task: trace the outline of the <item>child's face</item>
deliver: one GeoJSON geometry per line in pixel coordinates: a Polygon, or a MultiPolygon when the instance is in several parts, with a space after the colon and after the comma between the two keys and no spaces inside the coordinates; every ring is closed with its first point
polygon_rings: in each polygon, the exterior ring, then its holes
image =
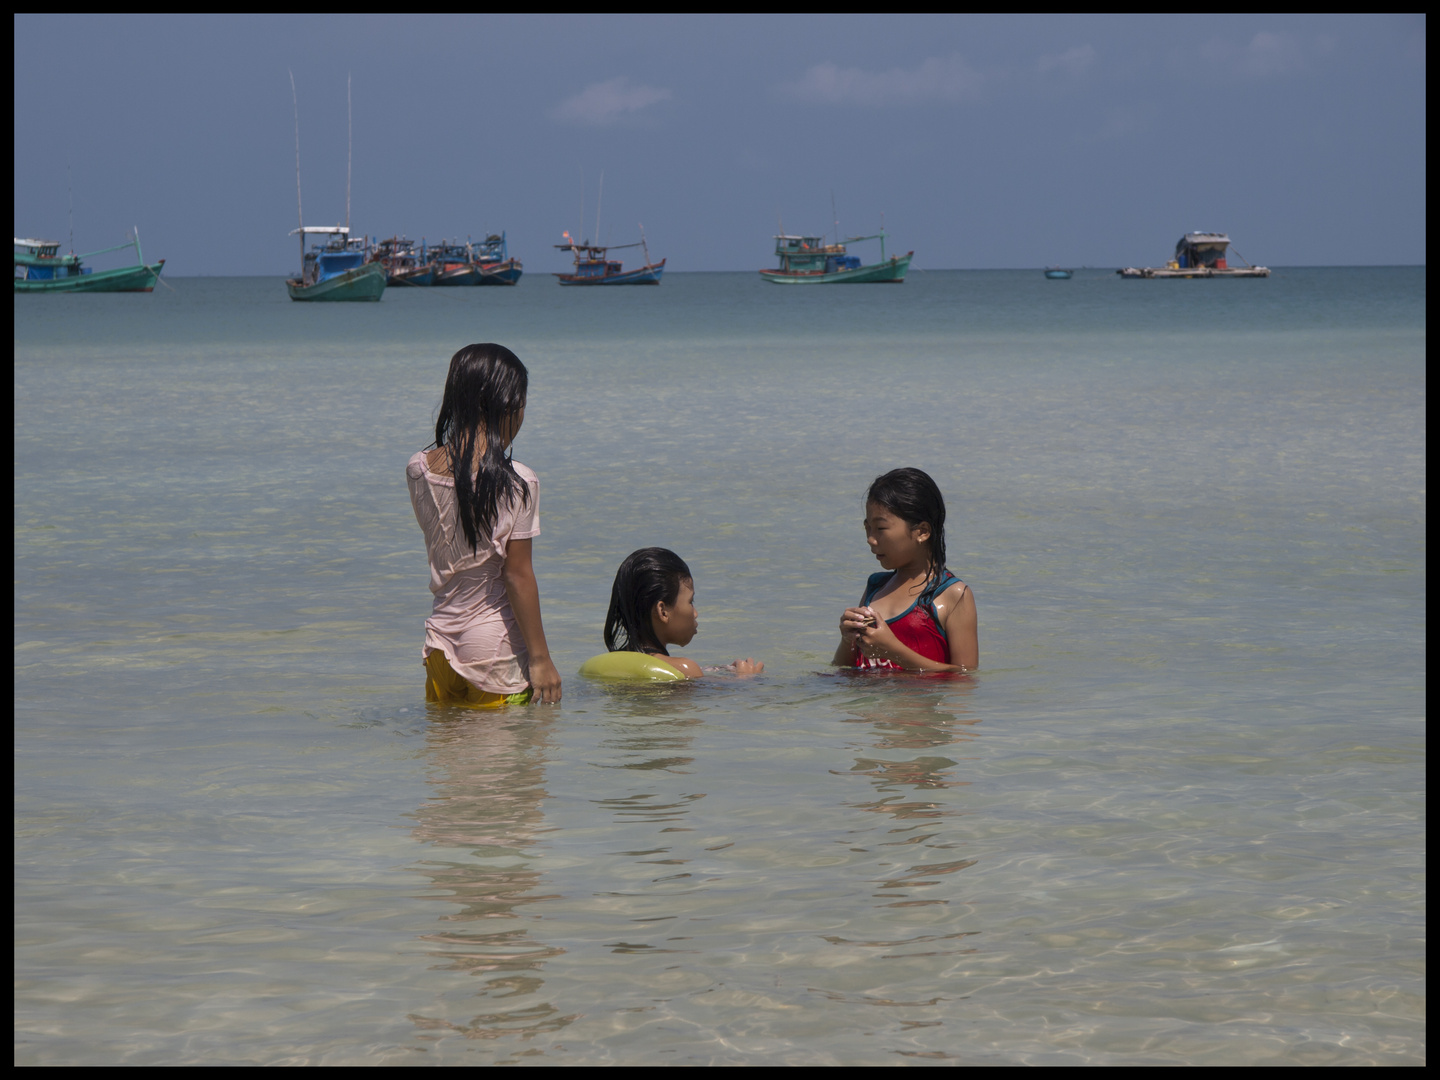
{"type": "Polygon", "coordinates": [[[698,612],[694,604],[694,588],[691,579],[682,579],[674,606],[658,602],[652,614],[652,623],[659,641],[666,646],[672,645],[683,646],[688,645],[698,631],[698,612]]]}
{"type": "Polygon", "coordinates": [[[870,550],[884,569],[893,570],[912,565],[927,558],[928,554],[925,545],[930,537],[930,528],[924,523],[912,526],[878,503],[870,502],[866,504],[865,529],[870,550]]]}

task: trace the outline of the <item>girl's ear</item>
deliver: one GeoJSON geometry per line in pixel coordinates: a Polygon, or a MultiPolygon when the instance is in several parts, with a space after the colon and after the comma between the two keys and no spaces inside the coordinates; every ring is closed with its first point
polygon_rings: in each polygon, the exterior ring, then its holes
{"type": "Polygon", "coordinates": [[[659,620],[663,624],[668,622],[670,612],[663,601],[657,601],[652,612],[652,617],[659,620]]]}
{"type": "Polygon", "coordinates": [[[925,543],[931,538],[931,528],[929,522],[922,522],[913,527],[913,534],[918,542],[925,543]]]}

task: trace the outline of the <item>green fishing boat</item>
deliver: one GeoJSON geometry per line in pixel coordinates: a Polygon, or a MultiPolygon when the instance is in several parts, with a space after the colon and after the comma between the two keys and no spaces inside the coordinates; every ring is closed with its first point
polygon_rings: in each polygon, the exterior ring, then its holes
{"type": "Polygon", "coordinates": [[[290,234],[301,236],[302,264],[301,277],[286,280],[290,299],[298,301],[379,301],[387,284],[387,273],[383,261],[368,261],[365,239],[350,239],[348,226],[323,227],[301,227],[290,234]],[[309,252],[303,249],[306,234],[321,234],[329,238],[326,242],[313,246],[309,252]]]}
{"type": "Polygon", "coordinates": [[[150,265],[144,264],[137,229],[132,239],[121,245],[82,254],[59,255],[60,242],[14,237],[14,292],[152,292],[161,275],[165,260],[150,265]],[[131,247],[135,250],[137,265],[96,272],[83,265],[83,259],[131,247]]]}
{"type": "Polygon", "coordinates": [[[883,231],[870,236],[850,237],[845,242],[827,243],[824,237],[777,234],[775,252],[781,264],[778,269],[763,269],[758,271],[765,280],[776,283],[795,284],[902,282],[913,257],[913,250],[902,256],[885,257],[884,245],[887,234],[883,231]],[[878,264],[862,265],[860,258],[847,253],[846,244],[879,238],[881,245],[881,260],[878,264]]]}

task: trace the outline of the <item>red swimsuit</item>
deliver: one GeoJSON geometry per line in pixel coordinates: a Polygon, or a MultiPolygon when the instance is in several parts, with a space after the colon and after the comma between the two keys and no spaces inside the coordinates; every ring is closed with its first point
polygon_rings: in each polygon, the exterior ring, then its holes
{"type": "MultiPolygon", "coordinates": [[[[931,594],[931,599],[922,603],[918,601],[898,617],[886,620],[888,625],[902,644],[927,659],[948,664],[950,660],[947,636],[939,621],[932,598],[961,580],[947,569],[942,572],[939,583],[931,594]]],[[[854,664],[855,668],[872,669],[905,670],[892,660],[866,657],[857,646],[854,664]]],[[[895,576],[893,571],[870,575],[860,606],[865,606],[895,576]]]]}

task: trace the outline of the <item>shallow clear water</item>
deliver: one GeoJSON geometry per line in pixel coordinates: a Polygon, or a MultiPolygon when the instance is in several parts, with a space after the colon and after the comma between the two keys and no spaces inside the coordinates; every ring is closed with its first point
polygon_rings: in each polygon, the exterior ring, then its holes
{"type": "Polygon", "coordinates": [[[1395,1063],[1425,1060],[1425,269],[1285,269],[1263,282],[1127,282],[1098,271],[1051,283],[1036,272],[917,272],[903,287],[785,290],[739,274],[673,275],[653,289],[563,290],[536,274],[515,289],[390,291],[379,305],[294,305],[277,279],[181,279],[152,296],[15,297],[16,1062],[21,1063],[1395,1063]],[[479,717],[425,706],[418,653],[429,602],[423,547],[402,482],[405,459],[428,441],[450,353],[480,339],[508,343],[531,368],[531,402],[515,455],[540,473],[542,530],[535,547],[547,632],[566,682],[563,706],[479,717]],[[927,468],[948,496],[950,563],[978,596],[983,668],[970,679],[851,678],[828,671],[837,620],[873,569],[858,522],[864,485],[900,463],[927,468]],[[709,664],[752,653],[768,662],[761,679],[627,690],[588,685],[573,673],[595,651],[614,566],[645,544],[673,546],[695,569],[702,632],[686,654],[709,664]]]}

